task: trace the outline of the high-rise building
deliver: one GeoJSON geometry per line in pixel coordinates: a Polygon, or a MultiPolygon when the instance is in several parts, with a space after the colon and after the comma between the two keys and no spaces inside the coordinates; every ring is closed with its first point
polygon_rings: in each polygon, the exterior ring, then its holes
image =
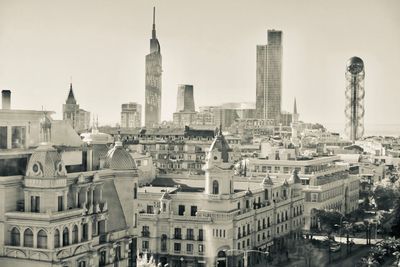
{"type": "Polygon", "coordinates": [[[89,129],[90,125],[90,112],[84,110],[79,108],[79,104],[77,104],[73,91],[73,87],[71,82],[70,84],[70,88],[68,96],[66,102],[66,104],[63,104],[63,120],[69,121],[74,129],[78,132],[89,129]]]}
{"type": "Polygon", "coordinates": [[[155,21],[155,8],[153,8],[153,20],[152,37],[150,40],[150,54],[146,55],[146,65],[145,88],[145,127],[152,127],[161,123],[161,96],[162,80],[161,82],[162,74],[162,59],[159,42],[156,36],[155,21]]]}
{"type": "Polygon", "coordinates": [[[136,128],[141,127],[142,106],[140,104],[133,102],[129,102],[131,103],[122,104],[121,107],[121,127],[124,128],[136,128]]]}
{"type": "Polygon", "coordinates": [[[357,57],[353,57],[348,60],[347,64],[345,78],[346,76],[346,89],[345,93],[346,99],[345,107],[346,123],[345,129],[347,137],[353,142],[358,139],[362,137],[364,132],[364,97],[365,93],[364,86],[364,76],[365,78],[364,64],[361,58],[357,57]]]}
{"type": "Polygon", "coordinates": [[[280,122],[281,110],[281,96],[282,92],[281,85],[282,59],[282,31],[268,30],[268,45],[258,45],[257,48],[256,95],[256,110],[258,118],[265,119],[273,119],[276,124],[280,122]]]}
{"type": "Polygon", "coordinates": [[[193,89],[193,85],[190,85],[182,84],[178,86],[177,103],[177,107],[176,112],[186,111],[187,112],[194,112],[195,110],[194,98],[193,89]]]}
{"type": "Polygon", "coordinates": [[[173,113],[173,121],[174,125],[180,126],[180,127],[192,125],[196,120],[196,115],[194,102],[193,89],[193,85],[178,85],[177,102],[177,108],[175,113],[173,113]]]}

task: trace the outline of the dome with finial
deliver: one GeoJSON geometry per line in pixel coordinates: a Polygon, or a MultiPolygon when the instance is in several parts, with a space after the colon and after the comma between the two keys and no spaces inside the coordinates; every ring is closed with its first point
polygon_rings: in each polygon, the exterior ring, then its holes
{"type": "Polygon", "coordinates": [[[273,182],[270,176],[269,177],[269,173],[267,173],[262,182],[262,185],[265,186],[272,186],[273,184],[273,182]]]}
{"type": "Polygon", "coordinates": [[[40,120],[40,125],[41,129],[51,129],[51,125],[52,125],[51,121],[47,115],[47,112],[45,112],[44,111],[43,116],[40,120]]]}
{"type": "Polygon", "coordinates": [[[162,196],[160,200],[171,200],[172,199],[168,192],[169,191],[165,191],[162,196]]]}
{"type": "Polygon", "coordinates": [[[52,146],[48,144],[42,144],[35,149],[30,158],[27,167],[26,176],[31,177],[41,177],[50,178],[55,177],[66,176],[67,173],[63,162],[60,153],[52,146]]]}
{"type": "Polygon", "coordinates": [[[297,170],[293,170],[292,175],[291,175],[289,180],[290,180],[291,183],[301,183],[301,179],[300,178],[298,175],[298,171],[297,170]]]}
{"type": "Polygon", "coordinates": [[[121,141],[116,141],[114,147],[112,148],[108,151],[105,159],[104,168],[108,169],[119,170],[132,170],[137,169],[136,164],[134,160],[130,154],[124,149],[121,141]]]}

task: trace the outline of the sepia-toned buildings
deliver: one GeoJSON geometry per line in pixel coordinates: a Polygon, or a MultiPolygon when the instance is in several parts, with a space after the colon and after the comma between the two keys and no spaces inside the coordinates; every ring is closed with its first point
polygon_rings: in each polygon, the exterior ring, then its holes
{"type": "MultiPolygon", "coordinates": [[[[163,264],[167,263],[171,266],[225,266],[244,266],[243,250],[257,249],[273,253],[289,243],[288,241],[297,239],[303,226],[303,214],[304,206],[300,182],[295,173],[292,177],[278,181],[272,181],[268,175],[260,182],[236,181],[234,180],[233,159],[228,143],[220,132],[215,136],[208,151],[204,168],[205,176],[185,177],[180,176],[156,179],[151,185],[139,189],[139,226],[138,248],[141,253],[150,252],[157,260],[163,264]]],[[[249,267],[255,265],[258,258],[250,255],[245,259],[249,267]]]]}
{"type": "Polygon", "coordinates": [[[153,10],[153,18],[152,37],[150,40],[150,54],[146,55],[146,63],[145,86],[145,127],[153,127],[159,125],[161,121],[161,106],[162,72],[162,61],[161,50],[159,42],[156,36],[155,21],[155,7],[153,10]]]}
{"type": "Polygon", "coordinates": [[[0,127],[7,127],[7,147],[0,149],[0,165],[8,168],[1,167],[0,180],[0,266],[52,266],[67,267],[106,266],[136,266],[136,230],[137,219],[136,210],[138,178],[136,165],[129,153],[122,148],[122,143],[117,141],[113,147],[107,150],[102,168],[89,170],[86,153],[82,146],[82,142],[70,124],[60,123],[51,119],[51,112],[4,109],[0,111],[0,127]],[[14,139],[18,146],[12,146],[14,139]]]}
{"type": "Polygon", "coordinates": [[[121,105],[121,122],[120,126],[123,128],[138,128],[142,126],[141,124],[142,112],[142,107],[140,104],[133,102],[129,102],[131,103],[126,103],[121,105]]]}
{"type": "Polygon", "coordinates": [[[68,96],[65,104],[63,104],[63,120],[68,121],[71,125],[77,132],[81,132],[90,128],[90,112],[84,110],[79,108],[79,103],[78,105],[73,92],[72,82],[71,84],[70,82],[70,87],[68,96]]]}

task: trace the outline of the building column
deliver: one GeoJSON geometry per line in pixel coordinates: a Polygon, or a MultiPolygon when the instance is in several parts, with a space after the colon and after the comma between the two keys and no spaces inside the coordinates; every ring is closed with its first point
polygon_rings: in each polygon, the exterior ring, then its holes
{"type": "Polygon", "coordinates": [[[67,210],[68,209],[67,205],[68,207],[68,192],[67,190],[62,194],[64,194],[63,201],[64,202],[63,205],[63,210],[67,210]]]}
{"type": "Polygon", "coordinates": [[[76,188],[75,189],[75,193],[74,191],[75,197],[74,195],[75,200],[74,198],[74,203],[76,208],[80,208],[79,198],[80,188],[78,187],[76,188]]]}
{"type": "Polygon", "coordinates": [[[33,228],[33,248],[37,248],[37,236],[38,232],[37,229],[33,228]]]}
{"type": "Polygon", "coordinates": [[[73,244],[73,235],[72,231],[73,229],[73,225],[71,228],[71,225],[68,229],[69,235],[69,245],[73,244]]]}
{"type": "Polygon", "coordinates": [[[83,231],[82,227],[82,223],[81,222],[78,226],[78,243],[82,242],[83,233],[82,229],[83,231]]]}
{"type": "Polygon", "coordinates": [[[54,249],[54,235],[53,230],[52,230],[48,232],[47,235],[47,249],[54,249]]]}

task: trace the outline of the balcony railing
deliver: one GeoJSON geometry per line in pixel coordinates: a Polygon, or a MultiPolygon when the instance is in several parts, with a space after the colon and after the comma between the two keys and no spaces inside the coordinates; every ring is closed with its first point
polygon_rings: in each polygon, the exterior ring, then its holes
{"type": "Polygon", "coordinates": [[[142,231],[142,237],[150,237],[150,232],[148,231],[142,231]]]}
{"type": "Polygon", "coordinates": [[[189,240],[194,240],[194,235],[187,235],[186,239],[189,240]]]}
{"type": "Polygon", "coordinates": [[[182,235],[180,234],[175,234],[174,237],[174,239],[182,239],[182,235]]]}

